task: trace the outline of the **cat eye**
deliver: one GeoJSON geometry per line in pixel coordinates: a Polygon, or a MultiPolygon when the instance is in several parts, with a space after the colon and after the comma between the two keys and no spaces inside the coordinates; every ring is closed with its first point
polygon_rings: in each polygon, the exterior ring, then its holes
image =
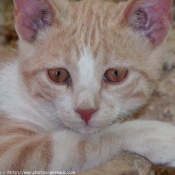
{"type": "Polygon", "coordinates": [[[128,73],[128,70],[124,68],[118,68],[116,69],[110,69],[106,71],[104,77],[104,81],[114,83],[120,82],[125,79],[128,73]]]}
{"type": "Polygon", "coordinates": [[[71,78],[69,73],[66,69],[60,68],[56,68],[54,69],[50,69],[48,70],[48,74],[51,80],[57,83],[67,83],[71,81],[71,78]]]}

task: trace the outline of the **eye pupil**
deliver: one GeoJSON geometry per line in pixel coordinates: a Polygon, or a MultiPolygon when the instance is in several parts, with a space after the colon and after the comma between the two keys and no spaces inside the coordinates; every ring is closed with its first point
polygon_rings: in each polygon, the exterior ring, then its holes
{"type": "Polygon", "coordinates": [[[56,75],[58,76],[56,77],[60,77],[61,72],[59,70],[56,75]]]}
{"type": "Polygon", "coordinates": [[[115,74],[116,78],[118,75],[118,71],[116,69],[115,74]]]}

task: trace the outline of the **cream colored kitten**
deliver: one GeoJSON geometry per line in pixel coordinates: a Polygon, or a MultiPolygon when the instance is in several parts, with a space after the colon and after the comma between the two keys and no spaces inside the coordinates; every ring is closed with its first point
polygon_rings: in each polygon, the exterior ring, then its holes
{"type": "Polygon", "coordinates": [[[170,124],[156,121],[147,121],[139,120],[121,123],[121,120],[131,115],[146,104],[160,75],[162,67],[161,50],[164,42],[171,27],[171,0],[133,0],[119,4],[100,0],[85,0],[77,2],[69,2],[62,0],[14,0],[15,6],[15,19],[16,29],[19,36],[19,48],[17,53],[10,53],[7,59],[7,53],[1,53],[2,60],[0,72],[0,170],[5,172],[9,170],[48,171],[52,170],[67,171],[82,171],[108,161],[125,151],[131,151],[146,157],[154,164],[166,164],[175,168],[175,127],[170,124]]]}

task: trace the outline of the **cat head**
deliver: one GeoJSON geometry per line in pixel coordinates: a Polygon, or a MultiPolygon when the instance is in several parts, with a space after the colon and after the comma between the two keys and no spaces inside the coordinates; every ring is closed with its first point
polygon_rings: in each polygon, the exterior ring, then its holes
{"type": "Polygon", "coordinates": [[[99,0],[85,0],[77,2],[69,2],[61,0],[14,0],[15,4],[15,15],[16,27],[19,37],[19,65],[24,84],[29,95],[49,112],[52,117],[60,122],[67,127],[84,134],[91,134],[100,130],[130,115],[146,103],[149,98],[160,75],[162,64],[161,53],[162,45],[166,38],[171,27],[171,12],[172,0],[133,0],[118,4],[114,2],[107,2],[99,0]]]}

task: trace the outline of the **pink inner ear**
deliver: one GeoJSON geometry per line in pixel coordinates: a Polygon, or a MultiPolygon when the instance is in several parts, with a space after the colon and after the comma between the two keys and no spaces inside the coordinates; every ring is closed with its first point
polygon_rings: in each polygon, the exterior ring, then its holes
{"type": "Polygon", "coordinates": [[[15,13],[16,27],[19,34],[23,39],[29,41],[33,41],[38,31],[44,29],[46,26],[51,25],[51,10],[48,5],[46,0],[14,0],[15,6],[15,13]]]}
{"type": "Polygon", "coordinates": [[[171,25],[172,19],[171,15],[172,1],[170,0],[139,0],[132,0],[127,6],[124,10],[124,18],[134,29],[139,31],[149,38],[151,42],[155,45],[159,45],[160,43],[164,41],[164,40],[167,35],[171,25]]]}

